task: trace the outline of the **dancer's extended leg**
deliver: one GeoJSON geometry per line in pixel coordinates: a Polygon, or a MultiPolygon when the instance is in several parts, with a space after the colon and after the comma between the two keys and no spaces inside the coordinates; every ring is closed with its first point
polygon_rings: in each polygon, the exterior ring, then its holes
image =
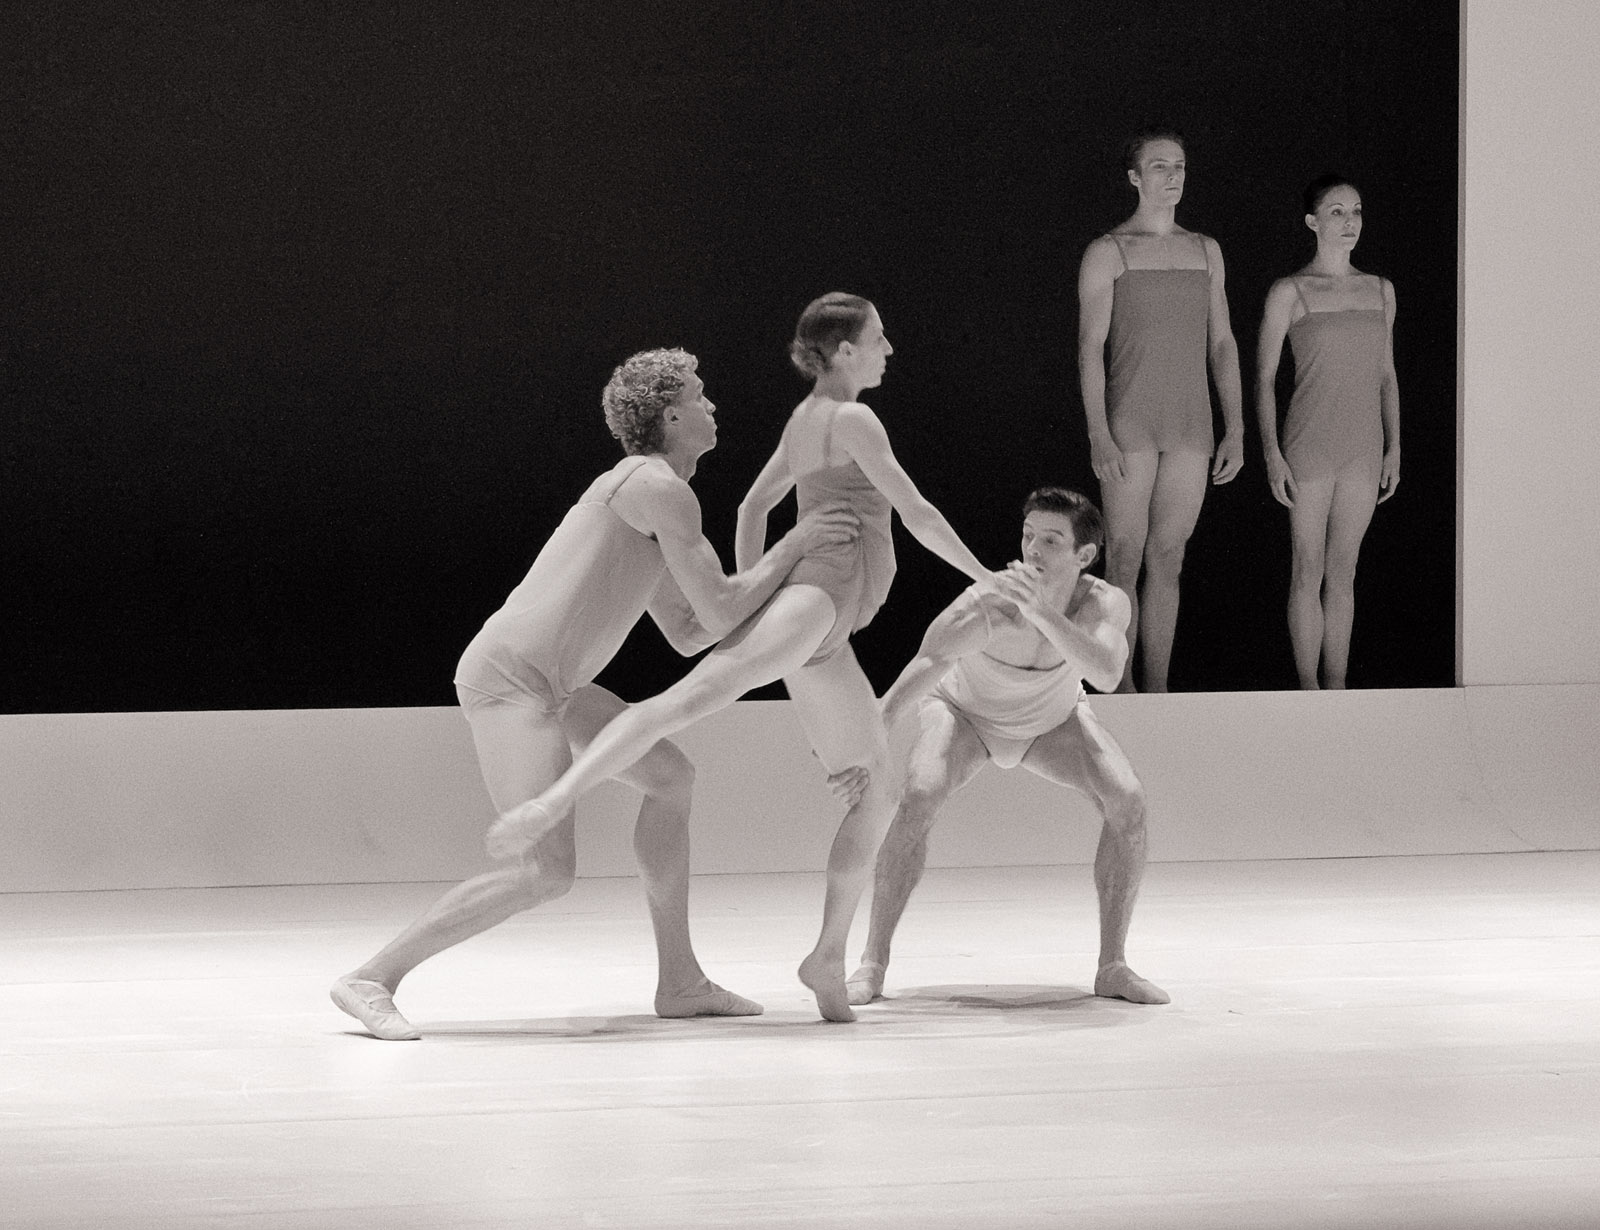
{"type": "Polygon", "coordinates": [[[732,703],[745,692],[800,668],[833,626],[833,602],[823,590],[807,585],[785,587],[756,615],[722,641],[682,680],[654,698],[638,703],[605,726],[564,775],[535,798],[505,812],[490,832],[489,847],[498,857],[512,857],[556,823],[589,788],[631,766],[655,742],[732,703]]]}
{"type": "Polygon", "coordinates": [[[830,774],[855,765],[866,769],[869,780],[858,801],[846,812],[830,849],[823,919],[817,944],[799,967],[800,980],[816,994],[819,1011],[825,1019],[844,1022],[855,1020],[845,983],[845,950],[854,913],[871,875],[876,856],[895,809],[896,797],[886,737],[876,697],[849,644],[826,661],[785,676],[785,684],[814,751],[830,774]]]}
{"type": "MultiPolygon", "coordinates": [[[[523,861],[482,874],[450,889],[410,926],[367,961],[337,981],[332,994],[337,1006],[362,1022],[376,1036],[394,1041],[421,1036],[393,1006],[392,996],[404,976],[424,960],[527,909],[565,894],[572,884],[575,860],[570,813],[543,837],[523,861]]],[[[569,741],[558,720],[537,710],[509,703],[487,703],[474,707],[469,716],[482,775],[495,807],[506,807],[553,780],[570,762],[569,741]]]]}
{"type": "Polygon", "coordinates": [[[860,966],[846,983],[851,1005],[867,1004],[882,994],[893,936],[911,894],[921,878],[926,862],[928,835],[945,800],[967,783],[988,759],[988,752],[969,723],[946,703],[934,697],[922,703],[919,732],[911,752],[902,797],[876,859],[869,931],[860,966]]]}

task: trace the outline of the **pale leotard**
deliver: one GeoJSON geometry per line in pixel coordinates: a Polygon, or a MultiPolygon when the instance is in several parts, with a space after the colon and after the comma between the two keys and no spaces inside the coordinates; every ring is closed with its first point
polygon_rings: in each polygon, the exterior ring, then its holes
{"type": "Polygon", "coordinates": [[[1356,465],[1376,477],[1381,470],[1384,440],[1380,397],[1386,368],[1388,333],[1382,279],[1375,276],[1377,307],[1312,311],[1299,278],[1292,279],[1305,313],[1291,324],[1287,332],[1295,364],[1295,387],[1284,425],[1284,457],[1297,483],[1335,476],[1356,465]]]}
{"type": "Polygon", "coordinates": [[[891,529],[892,506],[853,461],[829,465],[833,427],[839,406],[830,409],[822,434],[821,447],[814,456],[796,447],[793,417],[785,427],[784,444],[795,486],[799,517],[821,507],[846,508],[856,516],[860,527],[855,540],[805,554],[783,584],[812,584],[827,592],[836,610],[834,623],[806,666],[819,664],[838,652],[853,632],[867,626],[885,601],[897,569],[891,529]]]}
{"type": "MultiPolygon", "coordinates": [[[[982,651],[961,657],[947,671],[923,703],[943,701],[965,717],[997,766],[1008,769],[1019,764],[1035,740],[1071,719],[1080,704],[1087,704],[1082,672],[1057,656],[1042,632],[1028,626],[1037,639],[1034,651],[1046,650],[1058,659],[1054,664],[1040,667],[1014,665],[982,651]]],[[[972,588],[966,592],[981,604],[987,625],[990,618],[989,604],[972,588]]],[[[1107,586],[1107,582],[1091,577],[1092,593],[1107,586]]]]}
{"type": "Polygon", "coordinates": [[[646,609],[664,573],[665,563],[657,541],[627,524],[609,505],[619,488],[648,461],[643,456],[628,457],[593,482],[544,545],[527,574],[466,648],[453,678],[465,701],[475,694],[556,714],[576,690],[590,683],[613,656],[646,609]]]}
{"type": "Polygon", "coordinates": [[[1106,401],[1109,428],[1118,448],[1126,452],[1163,451],[1212,453],[1214,445],[1207,365],[1211,279],[1208,250],[1202,235],[1193,236],[1206,260],[1206,268],[1146,269],[1129,267],[1121,235],[1111,232],[1124,268],[1113,284],[1113,302],[1108,338],[1106,401]]]}

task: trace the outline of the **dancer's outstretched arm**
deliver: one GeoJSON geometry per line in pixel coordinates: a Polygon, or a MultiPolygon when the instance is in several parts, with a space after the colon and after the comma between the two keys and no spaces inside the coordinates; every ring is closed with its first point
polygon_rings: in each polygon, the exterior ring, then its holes
{"type": "Polygon", "coordinates": [[[927,694],[956,660],[982,650],[990,640],[991,626],[983,606],[985,599],[973,590],[966,590],[927,627],[917,654],[902,670],[880,702],[886,728],[893,728],[905,711],[927,694]]]}
{"type": "Polygon", "coordinates": [[[977,582],[982,589],[993,591],[996,575],[984,566],[959,538],[942,513],[921,494],[896,459],[881,421],[862,403],[844,403],[838,411],[834,429],[834,441],[842,446],[880,493],[887,498],[899,514],[907,530],[927,549],[977,582]]]}
{"type": "Polygon", "coordinates": [[[807,517],[752,566],[730,577],[723,573],[721,561],[703,533],[700,503],[686,482],[669,472],[658,471],[640,476],[648,485],[638,503],[636,527],[656,538],[673,579],[700,625],[700,633],[719,640],[762,605],[806,550],[852,540],[858,529],[852,514],[825,510],[807,517]]]}

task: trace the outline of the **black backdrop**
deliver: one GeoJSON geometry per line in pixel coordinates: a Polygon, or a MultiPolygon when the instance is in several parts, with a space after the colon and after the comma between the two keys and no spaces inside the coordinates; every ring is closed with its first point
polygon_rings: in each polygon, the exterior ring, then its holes
{"type": "MultiPolygon", "coordinates": [[[[875,299],[898,351],[875,405],[907,470],[988,563],[1014,555],[1019,501],[1035,484],[1068,483],[1095,494],[1075,373],[1075,272],[1084,244],[1132,210],[1119,147],[1131,127],[1159,118],[1189,134],[1190,181],[1179,220],[1220,240],[1247,391],[1265,288],[1310,257],[1297,192],[1310,176],[1334,166],[1362,186],[1369,223],[1356,261],[1396,282],[1405,469],[1399,495],[1379,510],[1361,560],[1352,686],[1450,686],[1454,664],[1458,4],[1365,0],[906,5],[697,3],[371,5],[146,3],[134,14],[42,5],[11,29],[0,63],[6,120],[0,152],[0,411],[4,416],[0,708],[24,712],[450,704],[454,660],[588,480],[617,457],[597,404],[609,368],[634,349],[678,343],[697,353],[723,428],[697,479],[709,534],[729,562],[736,505],[804,388],[783,353],[798,310],[818,292],[847,288],[875,299]]],[[[1285,617],[1288,521],[1266,491],[1249,392],[1247,470],[1209,496],[1189,552],[1172,684],[1188,690],[1293,686],[1285,617]]],[[[902,571],[886,609],[856,644],[874,684],[885,687],[962,579],[902,536],[902,571]]],[[[630,699],[659,690],[686,668],[646,626],[601,679],[630,699]]]]}

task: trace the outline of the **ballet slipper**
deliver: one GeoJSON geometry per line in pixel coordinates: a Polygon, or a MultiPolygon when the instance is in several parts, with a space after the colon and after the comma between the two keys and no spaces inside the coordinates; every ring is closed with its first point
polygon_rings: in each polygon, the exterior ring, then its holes
{"type": "Polygon", "coordinates": [[[330,997],[337,1007],[358,1021],[376,1038],[384,1040],[419,1040],[421,1035],[396,1008],[390,990],[375,981],[346,977],[338,979],[330,990],[330,997]]]}
{"type": "Polygon", "coordinates": [[[681,1019],[704,1016],[759,1016],[765,1011],[761,1004],[736,994],[707,981],[705,990],[687,995],[670,995],[658,993],[654,1001],[654,1009],[657,1016],[666,1019],[681,1019]]]}
{"type": "Polygon", "coordinates": [[[864,1005],[882,997],[885,971],[885,964],[877,962],[864,960],[846,982],[848,1001],[851,1005],[864,1005]]]}
{"type": "Polygon", "coordinates": [[[1120,998],[1131,1002],[1143,1004],[1165,1004],[1170,1002],[1170,996],[1159,987],[1134,973],[1125,962],[1117,961],[1101,967],[1096,976],[1094,991],[1097,996],[1111,998],[1120,998]]]}

